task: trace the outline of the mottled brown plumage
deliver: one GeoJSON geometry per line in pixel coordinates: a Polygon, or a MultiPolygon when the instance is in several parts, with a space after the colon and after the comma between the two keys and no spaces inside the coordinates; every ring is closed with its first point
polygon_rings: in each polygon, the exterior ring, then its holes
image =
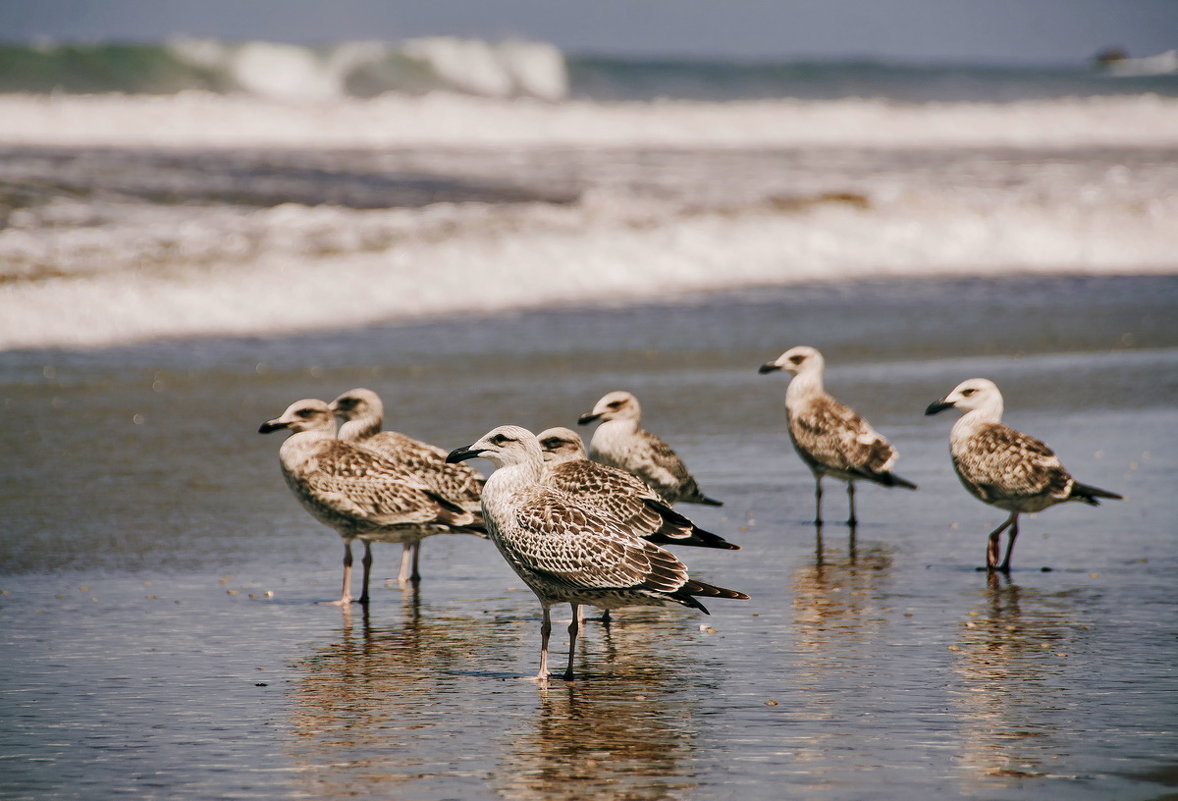
{"type": "Polygon", "coordinates": [[[544,431],[537,435],[544,453],[545,465],[544,483],[576,497],[578,502],[626,525],[649,541],[665,545],[682,545],[737,550],[738,546],[713,533],[700,528],[687,518],[664,503],[662,497],[640,479],[629,472],[588,460],[581,437],[570,429],[558,427],[544,431]]]}
{"type": "Polygon", "coordinates": [[[705,495],[678,455],[662,439],[640,427],[641,411],[637,398],[628,392],[616,391],[603,396],[591,411],[580,416],[577,424],[586,425],[595,421],[601,421],[590,442],[589,457],[593,460],[634,474],[656,491],[668,503],[684,502],[719,506],[723,503],[705,495]]]}
{"type": "Polygon", "coordinates": [[[1056,504],[1076,500],[1096,506],[1099,498],[1121,499],[1118,494],[1076,482],[1050,448],[1042,442],[1001,423],[1004,404],[1000,389],[989,379],[974,378],[961,383],[942,400],[930,404],[925,414],[935,414],[947,408],[957,408],[966,412],[954,425],[950,435],[950,450],[954,469],[965,488],[979,500],[1011,512],[1007,520],[988,535],[987,568],[1009,571],[1011,554],[1019,531],[1018,514],[1038,512],[1056,504]],[[998,558],[1000,534],[1010,528],[1005,556],[1000,564],[998,558]]]}
{"type": "MultiPolygon", "coordinates": [[[[344,420],[338,435],[341,441],[373,450],[397,465],[400,470],[433,492],[468,510],[478,511],[484,477],[467,465],[446,463],[446,451],[398,432],[381,430],[383,423],[383,402],[374,391],[364,388],[355,388],[340,395],[330,405],[332,412],[344,420]]],[[[398,579],[401,584],[419,582],[420,541],[405,542],[398,579]]]]}
{"type": "Polygon", "coordinates": [[[822,495],[821,480],[826,474],[847,483],[850,512],[848,524],[857,525],[854,498],[854,481],[868,480],[883,486],[916,489],[916,485],[891,472],[897,458],[896,449],[861,416],[825,392],[823,385],[824,360],[820,352],[809,346],[798,346],[787,351],[775,361],[762,365],[759,371],[763,374],[783,369],[794,374],[786,393],[786,405],[788,432],[795,451],[816,477],[816,524],[822,525],[821,501],[822,495]]]}
{"type": "Polygon", "coordinates": [[[633,605],[660,605],[671,602],[707,611],[695,596],[748,598],[742,593],[691,580],[684,565],[673,554],[642,538],[638,531],[578,503],[575,497],[543,483],[544,468],[541,447],[535,435],[517,426],[501,426],[471,445],[454,451],[447,457],[454,462],[477,457],[487,458],[499,468],[485,483],[482,502],[488,533],[504,557],[541,601],[543,612],[541,664],[537,679],[546,680],[548,643],[551,628],[550,607],[557,603],[569,603],[573,608],[567,678],[571,679],[580,605],[585,604],[607,609],[633,605]]]}
{"type": "Polygon", "coordinates": [[[350,603],[351,543],[355,538],[364,542],[364,587],[359,602],[367,602],[371,561],[370,542],[411,543],[436,533],[477,533],[481,528],[481,514],[463,509],[417,482],[378,453],[335,439],[336,424],[327,403],[308,398],[292,404],[282,415],[261,425],[261,434],[288,428],[293,433],[280,447],[280,461],[285,481],[305,509],[320,522],[335,529],[345,541],[343,588],[338,603],[350,603]]]}

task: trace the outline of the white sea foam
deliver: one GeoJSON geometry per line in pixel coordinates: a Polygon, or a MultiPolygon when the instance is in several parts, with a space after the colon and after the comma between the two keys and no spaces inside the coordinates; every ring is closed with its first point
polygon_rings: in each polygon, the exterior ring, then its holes
{"type": "Polygon", "coordinates": [[[604,207],[591,202],[571,208],[442,207],[413,211],[360,212],[328,208],[283,207],[234,217],[224,210],[174,223],[169,235],[135,223],[92,231],[75,241],[57,243],[93,269],[63,277],[0,283],[0,347],[88,346],[182,335],[283,333],[471,310],[486,312],[551,303],[615,302],[696,290],[890,276],[1178,272],[1173,224],[1178,206],[1173,199],[1150,214],[1095,208],[1054,215],[1025,202],[983,212],[945,198],[928,197],[912,206],[900,201],[874,211],[824,206],[803,213],[667,214],[658,225],[649,225],[648,208],[635,217],[623,212],[619,197],[604,207]],[[377,249],[362,248],[367,236],[377,249]]]}
{"type": "Polygon", "coordinates": [[[0,95],[0,144],[138,147],[435,147],[536,146],[617,147],[854,147],[887,148],[997,147],[1040,148],[1174,146],[1178,139],[1178,98],[1135,96],[1066,99],[1005,104],[963,103],[900,104],[882,100],[854,99],[831,101],[770,100],[718,104],[689,101],[602,103],[576,100],[554,105],[530,98],[492,99],[437,93],[422,96],[386,95],[366,101],[356,99],[296,103],[191,91],[169,96],[0,95]]]}
{"type": "MultiPolygon", "coordinates": [[[[474,310],[489,311],[554,303],[614,302],[744,286],[896,276],[957,276],[1023,273],[1178,273],[1178,101],[1147,97],[985,106],[905,106],[865,101],[756,103],[554,104],[441,96],[307,104],[195,94],[172,97],[0,97],[0,144],[152,146],[182,148],[415,146],[417,172],[543,188],[561,180],[581,199],[573,203],[456,203],[413,208],[362,210],[331,206],[161,205],[117,195],[71,196],[13,211],[0,235],[0,348],[103,345],[172,336],[283,333],[474,310]]],[[[0,164],[0,180],[30,183],[11,160],[0,164]]]]}

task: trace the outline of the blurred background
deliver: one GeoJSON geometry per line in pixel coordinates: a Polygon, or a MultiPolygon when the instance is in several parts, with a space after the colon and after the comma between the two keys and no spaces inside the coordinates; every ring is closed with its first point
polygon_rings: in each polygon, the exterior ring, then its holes
{"type": "Polygon", "coordinates": [[[1174,264],[1178,132],[1178,6],[1165,0],[1001,2],[734,2],[553,3],[207,2],[49,0],[0,8],[0,347],[91,346],[195,335],[281,334],[466,311],[642,299],[680,292],[891,276],[1171,272],[1174,264]],[[64,316],[82,298],[94,308],[64,316]]]}

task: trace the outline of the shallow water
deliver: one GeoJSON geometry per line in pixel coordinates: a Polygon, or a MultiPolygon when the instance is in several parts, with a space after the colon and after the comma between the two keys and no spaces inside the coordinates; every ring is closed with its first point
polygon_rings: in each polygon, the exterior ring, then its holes
{"type": "MultiPolygon", "coordinates": [[[[1152,799],[1168,796],[1178,782],[1178,620],[1174,428],[1178,420],[1178,278],[1067,278],[826,285],[683,298],[656,305],[537,312],[279,338],[172,342],[84,352],[28,351],[0,354],[0,394],[11,434],[0,458],[1,588],[0,798],[183,798],[784,798],[1152,799]],[[672,442],[722,509],[685,507],[700,524],[745,546],[739,553],[678,549],[696,576],[750,593],[750,602],[712,601],[710,617],[679,609],[622,611],[608,631],[592,622],[577,656],[578,681],[535,686],[540,607],[487,542],[466,536],[434,537],[423,546],[424,581],[416,594],[382,581],[396,572],[398,549],[378,545],[375,595],[369,611],[318,605],[338,592],[340,542],[291,499],[276,468],[277,439],[256,436],[256,426],[301,396],[329,397],[361,384],[385,396],[389,425],[451,448],[467,444],[496,424],[566,425],[608,389],[631,388],[643,401],[646,424],[672,442]],[[993,377],[1006,392],[1008,423],[1046,439],[1081,480],[1126,494],[1125,502],[1053,509],[1025,520],[1009,580],[980,573],[986,534],[1004,515],[967,497],[948,466],[946,417],[924,418],[923,407],[972,374],[993,377]],[[829,389],[867,415],[901,450],[898,472],[922,485],[918,494],[865,486],[859,493],[860,528],[810,526],[813,484],[783,435],[784,376],[757,376],[757,365],[802,341],[825,349],[829,389]]],[[[846,496],[828,481],[827,519],[840,520],[846,496]]]]}

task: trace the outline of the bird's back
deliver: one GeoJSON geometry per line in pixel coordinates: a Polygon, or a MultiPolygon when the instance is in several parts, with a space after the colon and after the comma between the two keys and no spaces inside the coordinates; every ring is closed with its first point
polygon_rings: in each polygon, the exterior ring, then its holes
{"type": "Polygon", "coordinates": [[[965,487],[980,500],[1011,511],[1034,512],[1069,499],[1074,481],[1051,449],[1041,441],[998,422],[976,425],[964,435],[951,437],[951,454],[955,470],[965,487]]]}
{"type": "Polygon", "coordinates": [[[897,453],[890,443],[863,418],[845,405],[828,395],[822,394],[787,408],[790,438],[796,450],[805,463],[817,472],[827,473],[846,480],[864,478],[878,480],[879,476],[889,473],[896,461],[897,453]]]}

